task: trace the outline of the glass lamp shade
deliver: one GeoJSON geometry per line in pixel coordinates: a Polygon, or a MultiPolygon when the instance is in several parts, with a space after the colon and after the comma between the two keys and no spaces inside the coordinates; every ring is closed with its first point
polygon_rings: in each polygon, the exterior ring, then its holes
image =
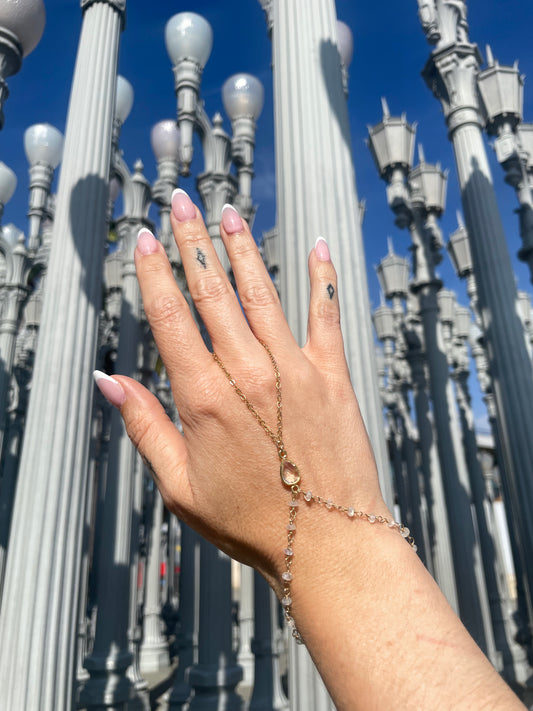
{"type": "Polygon", "coordinates": [[[447,177],[447,172],[442,171],[439,164],[433,165],[422,162],[411,171],[409,175],[409,182],[417,187],[423,197],[425,206],[428,211],[432,211],[439,215],[444,211],[446,199],[447,177]]]}
{"type": "Polygon", "coordinates": [[[38,44],[42,36],[45,25],[45,8],[43,0],[19,0],[15,2],[0,2],[0,27],[4,28],[16,36],[22,47],[24,57],[28,55],[38,44]]]}
{"type": "Polygon", "coordinates": [[[24,309],[24,317],[26,326],[38,327],[40,325],[42,309],[42,299],[41,295],[32,295],[27,302],[24,309]]]}
{"type": "Polygon", "coordinates": [[[408,292],[409,264],[408,260],[397,255],[391,251],[377,266],[376,270],[381,287],[387,299],[390,299],[395,296],[406,298],[408,292]]]}
{"type": "Polygon", "coordinates": [[[458,276],[462,278],[472,272],[473,266],[468,234],[464,227],[459,227],[450,237],[447,248],[451,261],[458,276]]]}
{"type": "Polygon", "coordinates": [[[122,185],[119,179],[115,176],[112,176],[109,182],[109,199],[114,203],[117,199],[122,189],[122,185]]]}
{"type": "Polygon", "coordinates": [[[520,318],[523,324],[528,325],[531,320],[531,301],[528,293],[523,291],[517,291],[517,311],[520,318]]]}
{"type": "Polygon", "coordinates": [[[533,170],[533,123],[520,123],[517,130],[521,147],[528,154],[527,159],[528,170],[533,170]]]}
{"type": "Polygon", "coordinates": [[[200,15],[190,12],[181,12],[170,18],[165,27],[165,42],[168,54],[175,66],[180,60],[187,59],[194,61],[203,69],[208,60],[211,52],[213,40],[213,33],[210,24],[200,15]]]}
{"type": "Polygon", "coordinates": [[[231,120],[247,117],[257,120],[262,111],[264,99],[264,90],[260,81],[251,75],[242,73],[234,75],[225,81],[222,90],[222,95],[224,107],[227,114],[231,120]]]}
{"type": "Polygon", "coordinates": [[[395,335],[394,324],[394,318],[392,309],[386,305],[382,305],[374,311],[372,316],[374,325],[378,339],[382,341],[389,339],[394,339],[395,335]]]}
{"type": "Polygon", "coordinates": [[[24,133],[24,149],[28,160],[31,165],[38,163],[44,163],[51,166],[54,169],[58,166],[61,160],[63,148],[63,135],[59,130],[47,123],[30,126],[24,133]]]}
{"type": "Polygon", "coordinates": [[[471,314],[468,308],[461,306],[456,306],[454,320],[454,330],[457,337],[465,341],[469,336],[471,328],[472,322],[471,314]]]}
{"type": "Polygon", "coordinates": [[[3,206],[10,200],[14,193],[17,185],[17,178],[15,173],[6,165],[2,162],[0,162],[0,202],[3,206]]]}
{"type": "Polygon", "coordinates": [[[134,98],[134,91],[132,85],[123,77],[119,75],[117,78],[115,105],[115,119],[119,120],[122,124],[127,119],[132,109],[134,98]]]}
{"type": "Polygon", "coordinates": [[[345,23],[341,21],[337,21],[337,44],[341,60],[344,67],[348,68],[352,62],[354,47],[353,34],[349,26],[345,23]]]}
{"type": "Polygon", "coordinates": [[[478,74],[478,87],[487,120],[487,130],[489,134],[497,135],[497,119],[510,121],[514,128],[522,119],[523,107],[523,92],[524,80],[519,71],[517,66],[501,66],[496,63],[478,74]]]}
{"type": "Polygon", "coordinates": [[[104,262],[104,284],[107,289],[112,290],[121,288],[122,283],[123,261],[121,254],[117,251],[114,251],[111,255],[107,256],[104,262]]]}
{"type": "Polygon", "coordinates": [[[177,161],[179,156],[179,130],[174,119],[163,120],[154,125],[151,130],[151,146],[155,156],[158,161],[169,159],[177,161]]]}
{"type": "Polygon", "coordinates": [[[438,292],[437,297],[441,320],[443,323],[452,324],[454,321],[456,306],[456,297],[454,292],[446,289],[442,289],[438,292]]]}
{"type": "Polygon", "coordinates": [[[384,116],[382,122],[373,127],[368,127],[369,133],[368,145],[380,174],[382,178],[390,168],[399,167],[409,170],[413,162],[414,146],[416,130],[416,124],[412,125],[407,122],[405,115],[398,117],[384,116]]]}
{"type": "Polygon", "coordinates": [[[2,235],[5,241],[12,247],[19,243],[24,236],[23,231],[16,227],[12,222],[2,227],[2,235]]]}

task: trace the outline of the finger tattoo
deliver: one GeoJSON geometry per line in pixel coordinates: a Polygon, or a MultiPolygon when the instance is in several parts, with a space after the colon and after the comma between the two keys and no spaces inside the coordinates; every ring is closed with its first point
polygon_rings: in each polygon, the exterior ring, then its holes
{"type": "Polygon", "coordinates": [[[331,283],[327,285],[327,290],[330,300],[332,300],[335,294],[335,289],[331,283]]]}
{"type": "Polygon", "coordinates": [[[207,262],[206,255],[200,248],[196,248],[196,258],[197,262],[201,265],[204,270],[207,268],[207,262]]]}

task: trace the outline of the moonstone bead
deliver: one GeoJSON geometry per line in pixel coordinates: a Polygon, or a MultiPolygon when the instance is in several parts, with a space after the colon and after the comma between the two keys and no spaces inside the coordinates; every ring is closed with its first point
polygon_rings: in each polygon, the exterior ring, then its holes
{"type": "Polygon", "coordinates": [[[405,527],[401,529],[401,535],[405,538],[409,537],[410,533],[410,530],[406,527],[405,527]]]}
{"type": "Polygon", "coordinates": [[[350,507],[347,510],[347,515],[350,517],[354,517],[355,513],[355,512],[354,508],[350,507]]]}
{"type": "Polygon", "coordinates": [[[291,556],[293,555],[293,551],[292,548],[288,547],[284,549],[284,554],[287,556],[291,556]]]}
{"type": "Polygon", "coordinates": [[[368,516],[368,519],[369,523],[375,523],[376,521],[376,516],[372,514],[368,516]]]}
{"type": "Polygon", "coordinates": [[[293,577],[292,573],[291,573],[288,571],[287,571],[282,574],[282,578],[283,580],[288,582],[292,581],[293,577]]]}
{"type": "Polygon", "coordinates": [[[292,601],[290,597],[288,596],[286,596],[282,598],[281,603],[283,606],[288,607],[291,605],[292,601]]]}
{"type": "Polygon", "coordinates": [[[296,500],[291,500],[289,503],[289,507],[294,508],[299,506],[299,502],[296,500]]]}
{"type": "Polygon", "coordinates": [[[296,525],[292,523],[288,524],[286,528],[287,528],[288,531],[296,531],[296,525]]]}
{"type": "Polygon", "coordinates": [[[312,492],[310,491],[306,491],[304,495],[304,499],[308,502],[310,502],[312,499],[312,492]]]}
{"type": "Polygon", "coordinates": [[[327,509],[331,509],[333,506],[333,501],[330,499],[328,499],[326,503],[326,507],[327,509]]]}

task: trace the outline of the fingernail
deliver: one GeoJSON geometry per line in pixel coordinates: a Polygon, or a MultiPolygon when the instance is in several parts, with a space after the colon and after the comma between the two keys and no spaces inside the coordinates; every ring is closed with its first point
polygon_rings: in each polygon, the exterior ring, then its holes
{"type": "Polygon", "coordinates": [[[139,251],[142,255],[146,255],[153,254],[157,249],[157,241],[153,234],[146,228],[141,228],[138,234],[137,239],[137,247],[139,251]]]}
{"type": "Polygon", "coordinates": [[[121,385],[111,377],[101,371],[95,370],[93,376],[96,384],[103,396],[113,405],[119,409],[124,403],[126,399],[125,393],[121,385]]]}
{"type": "Polygon", "coordinates": [[[315,253],[317,257],[320,261],[328,262],[331,261],[329,248],[326,241],[323,237],[318,237],[315,246],[315,253]]]}
{"type": "Polygon", "coordinates": [[[227,203],[223,206],[222,213],[222,224],[227,234],[235,234],[244,230],[244,224],[238,212],[235,207],[227,203]]]}
{"type": "Polygon", "coordinates": [[[171,200],[172,210],[176,219],[181,222],[193,219],[196,217],[196,209],[189,195],[183,190],[179,188],[173,191],[171,200]]]}

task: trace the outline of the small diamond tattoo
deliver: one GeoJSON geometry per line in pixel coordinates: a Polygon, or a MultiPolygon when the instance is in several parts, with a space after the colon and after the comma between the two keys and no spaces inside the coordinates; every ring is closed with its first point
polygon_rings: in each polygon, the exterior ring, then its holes
{"type": "Polygon", "coordinates": [[[335,293],[335,290],[332,284],[331,283],[327,285],[327,290],[330,300],[332,300],[335,293]]]}
{"type": "Polygon", "coordinates": [[[196,250],[196,259],[199,264],[205,269],[207,268],[206,257],[205,253],[200,249],[198,247],[196,250]]]}

